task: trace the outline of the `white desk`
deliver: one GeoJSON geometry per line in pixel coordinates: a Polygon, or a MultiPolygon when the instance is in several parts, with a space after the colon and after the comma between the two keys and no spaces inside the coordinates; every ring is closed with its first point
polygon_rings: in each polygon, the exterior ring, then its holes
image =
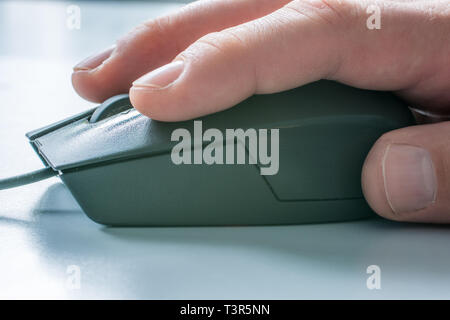
{"type": "MultiPolygon", "coordinates": [[[[0,192],[0,298],[83,298],[218,299],[377,298],[450,298],[450,228],[446,227],[401,224],[380,220],[373,220],[348,223],[271,227],[175,228],[107,228],[90,221],[82,212],[64,186],[56,177],[36,184],[0,192]],[[366,286],[366,267],[377,264],[381,269],[381,290],[369,290],[366,286]],[[69,265],[77,265],[81,273],[79,290],[67,286],[69,265]]],[[[140,21],[175,8],[177,4],[77,2],[82,11],[81,30],[68,30],[65,26],[67,2],[19,2],[0,2],[0,177],[6,177],[42,167],[23,133],[92,107],[74,93],[70,83],[71,66],[86,55],[108,46],[118,37],[140,21]]]]}

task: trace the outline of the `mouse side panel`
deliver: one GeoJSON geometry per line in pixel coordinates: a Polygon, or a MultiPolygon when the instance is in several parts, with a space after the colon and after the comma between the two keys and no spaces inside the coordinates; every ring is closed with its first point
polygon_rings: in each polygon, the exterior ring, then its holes
{"type": "Polygon", "coordinates": [[[119,226],[178,226],[201,225],[255,225],[308,223],[347,220],[367,217],[373,215],[364,199],[317,201],[278,201],[256,165],[176,165],[172,163],[169,153],[157,156],[113,163],[104,166],[90,167],[64,172],[61,177],[87,215],[93,220],[101,224],[119,226]]]}
{"type": "Polygon", "coordinates": [[[363,198],[360,182],[362,168],[365,158],[373,144],[384,132],[396,128],[386,119],[378,116],[368,115],[352,115],[354,116],[330,117],[321,117],[308,119],[297,127],[285,128],[280,128],[279,172],[275,175],[265,176],[271,186],[277,198],[283,201],[302,200],[345,199],[363,198]]]}

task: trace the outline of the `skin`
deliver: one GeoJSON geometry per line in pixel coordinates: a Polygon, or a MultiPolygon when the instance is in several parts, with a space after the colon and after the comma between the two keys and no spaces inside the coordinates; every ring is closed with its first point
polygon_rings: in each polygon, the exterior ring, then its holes
{"type": "Polygon", "coordinates": [[[450,5],[448,0],[408,1],[310,0],[293,1],[272,0],[202,0],[190,4],[172,14],[149,21],[139,26],[117,42],[115,46],[78,64],[74,69],[72,80],[75,89],[82,97],[98,103],[113,95],[128,92],[135,108],[145,115],[161,121],[177,121],[189,119],[226,109],[254,94],[272,93],[292,88],[321,79],[330,79],[359,88],[393,91],[410,103],[420,123],[429,123],[401,129],[386,133],[375,143],[364,164],[362,175],[362,187],[369,205],[381,216],[398,221],[450,223],[450,121],[450,61],[450,5]],[[370,30],[365,24],[371,13],[365,12],[370,4],[380,8],[381,28],[370,30]],[[425,195],[429,198],[429,202],[419,203],[425,195]],[[179,62],[153,71],[173,61],[179,62]],[[418,188],[427,189],[426,193],[420,192],[418,188]]]}

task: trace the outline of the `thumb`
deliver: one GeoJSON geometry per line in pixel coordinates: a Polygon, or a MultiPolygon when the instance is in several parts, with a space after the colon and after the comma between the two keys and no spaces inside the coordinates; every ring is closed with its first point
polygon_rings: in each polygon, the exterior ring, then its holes
{"type": "Polygon", "coordinates": [[[450,121],[438,123],[414,126],[400,129],[386,133],[376,142],[366,159],[362,174],[362,186],[365,197],[372,209],[380,215],[386,218],[399,221],[438,223],[450,223],[450,121]]]}

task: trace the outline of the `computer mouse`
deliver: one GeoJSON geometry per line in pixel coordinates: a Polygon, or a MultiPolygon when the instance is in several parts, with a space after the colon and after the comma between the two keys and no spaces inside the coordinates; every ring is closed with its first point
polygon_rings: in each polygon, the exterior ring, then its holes
{"type": "Polygon", "coordinates": [[[96,108],[27,134],[31,144],[46,166],[57,173],[86,214],[97,223],[114,226],[170,226],[295,224],[340,221],[364,218],[374,215],[362,194],[360,179],[363,162],[372,145],[384,132],[414,124],[414,119],[406,104],[391,93],[358,89],[331,81],[323,80],[281,93],[254,96],[225,111],[188,121],[169,123],[152,120],[142,115],[132,107],[127,94],[112,97],[96,108]]]}

